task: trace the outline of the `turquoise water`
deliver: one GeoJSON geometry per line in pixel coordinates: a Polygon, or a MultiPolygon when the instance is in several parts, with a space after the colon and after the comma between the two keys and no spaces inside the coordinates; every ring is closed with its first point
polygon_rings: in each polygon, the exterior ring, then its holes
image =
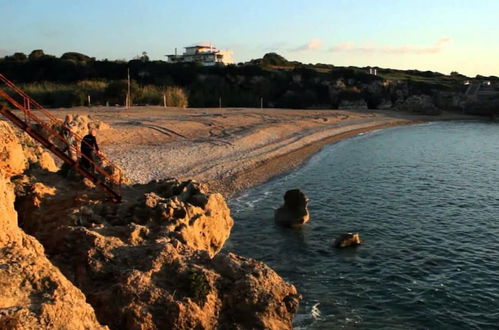
{"type": "Polygon", "coordinates": [[[475,122],[442,122],[397,128],[366,134],[326,147],[295,172],[275,179],[229,202],[236,222],[225,250],[263,261],[296,286],[304,297],[294,323],[296,328],[315,329],[476,329],[499,328],[499,129],[498,123],[475,122]],[[273,223],[273,210],[281,205],[284,191],[294,188],[301,188],[310,199],[311,221],[300,230],[277,228],[273,223]],[[359,232],[365,244],[357,248],[337,250],[331,246],[335,236],[350,231],[359,232]]]}

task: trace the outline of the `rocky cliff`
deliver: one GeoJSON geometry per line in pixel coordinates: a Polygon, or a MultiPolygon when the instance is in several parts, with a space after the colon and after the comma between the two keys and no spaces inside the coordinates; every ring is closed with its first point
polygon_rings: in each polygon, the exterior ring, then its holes
{"type": "Polygon", "coordinates": [[[0,122],[0,290],[0,329],[95,329],[105,328],[97,321],[93,308],[86,302],[83,293],[70,282],[45,256],[43,247],[37,240],[23,232],[17,225],[17,216],[14,206],[15,197],[13,185],[10,180],[13,176],[21,174],[25,170],[28,163],[18,139],[11,128],[3,122],[0,122]]]}
{"type": "MultiPolygon", "coordinates": [[[[209,192],[207,187],[194,182],[179,182],[173,178],[142,185],[125,186],[123,190],[123,203],[117,204],[104,202],[102,193],[85,185],[79,180],[72,181],[37,166],[22,175],[26,162],[22,148],[12,136],[10,128],[2,124],[2,137],[0,145],[6,152],[1,160],[4,181],[0,182],[8,187],[0,205],[10,217],[0,221],[2,242],[29,238],[32,245],[19,245],[14,253],[6,250],[2,263],[18,269],[20,282],[38,271],[46,279],[35,287],[42,292],[37,302],[47,300],[49,304],[59,298],[60,313],[71,315],[76,307],[81,309],[81,321],[77,316],[71,320],[81,327],[97,328],[103,325],[115,329],[211,329],[215,328],[238,329],[254,328],[289,329],[300,299],[296,289],[263,263],[231,254],[218,253],[230,233],[233,222],[223,196],[209,192]],[[13,257],[26,254],[29,250],[35,260],[43,260],[43,273],[36,263],[18,262],[13,257]],[[45,249],[48,259],[44,257],[42,245],[18,228],[15,219],[14,198],[21,228],[38,239],[45,249]],[[72,298],[73,305],[66,307],[63,297],[72,298]],[[56,290],[66,290],[67,294],[55,294],[56,290]],[[58,281],[65,284],[52,285],[58,281]]],[[[28,310],[33,309],[22,297],[31,295],[14,291],[19,285],[3,283],[0,276],[0,291],[9,292],[4,308],[20,306],[28,310]]],[[[38,328],[53,328],[48,324],[39,322],[38,328]]],[[[63,322],[58,319],[51,320],[49,314],[47,322],[63,322]]],[[[19,312],[17,320],[25,320],[19,312]]],[[[0,309],[0,325],[3,319],[0,309]]]]}

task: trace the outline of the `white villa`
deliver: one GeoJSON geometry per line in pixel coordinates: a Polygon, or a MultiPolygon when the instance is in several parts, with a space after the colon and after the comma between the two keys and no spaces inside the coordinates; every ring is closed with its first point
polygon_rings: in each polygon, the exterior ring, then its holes
{"type": "Polygon", "coordinates": [[[185,47],[185,52],[181,55],[177,55],[177,50],[175,49],[175,55],[166,55],[169,63],[189,63],[194,62],[199,63],[203,65],[208,66],[216,65],[217,63],[224,64],[229,64],[234,62],[231,57],[232,51],[218,50],[210,44],[211,45],[197,45],[185,47]]]}

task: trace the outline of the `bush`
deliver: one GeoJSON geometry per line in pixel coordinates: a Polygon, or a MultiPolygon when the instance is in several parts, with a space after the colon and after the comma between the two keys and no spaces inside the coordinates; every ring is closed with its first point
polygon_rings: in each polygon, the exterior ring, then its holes
{"type": "Polygon", "coordinates": [[[166,102],[166,106],[174,107],[185,108],[188,106],[188,98],[186,94],[182,88],[173,86],[171,86],[166,88],[165,93],[166,102]]]}
{"type": "MultiPolygon", "coordinates": [[[[108,101],[112,104],[125,104],[126,97],[128,92],[128,84],[127,80],[119,80],[110,82],[105,91],[105,95],[108,101]]],[[[130,85],[131,95],[131,99],[133,105],[136,101],[140,96],[140,89],[137,83],[132,80],[130,85]]]]}

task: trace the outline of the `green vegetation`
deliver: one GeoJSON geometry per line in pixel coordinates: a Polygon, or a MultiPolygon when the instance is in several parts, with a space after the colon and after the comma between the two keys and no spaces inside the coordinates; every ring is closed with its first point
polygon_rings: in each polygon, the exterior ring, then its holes
{"type": "Polygon", "coordinates": [[[182,88],[178,87],[171,86],[166,88],[165,93],[165,100],[166,106],[174,107],[185,108],[188,106],[188,98],[186,94],[182,88]]]}
{"type": "Polygon", "coordinates": [[[41,50],[36,50],[28,55],[17,53],[0,59],[0,72],[12,80],[43,105],[49,107],[64,107],[88,105],[88,95],[92,105],[124,105],[127,92],[127,70],[131,76],[131,98],[134,105],[163,105],[165,97],[167,106],[180,107],[217,107],[221,104],[225,107],[259,107],[262,100],[265,107],[301,108],[336,108],[342,102],[365,102],[371,108],[376,108],[381,104],[394,103],[410,95],[426,94],[435,97],[442,92],[462,93],[465,89],[464,82],[468,78],[456,72],[448,75],[427,71],[410,70],[406,71],[378,68],[378,77],[369,73],[369,68],[341,67],[324,64],[306,64],[290,61],[275,53],[266,54],[263,58],[236,65],[205,67],[195,64],[172,64],[162,61],[151,61],[145,52],[135,60],[127,61],[98,60],[86,55],[74,52],[66,52],[59,58],[46,54],[41,50]]]}
{"type": "Polygon", "coordinates": [[[207,296],[210,291],[210,286],[208,281],[206,277],[201,270],[197,271],[195,270],[191,270],[188,275],[189,283],[189,294],[193,299],[195,301],[202,306],[206,302],[207,296]]]}

